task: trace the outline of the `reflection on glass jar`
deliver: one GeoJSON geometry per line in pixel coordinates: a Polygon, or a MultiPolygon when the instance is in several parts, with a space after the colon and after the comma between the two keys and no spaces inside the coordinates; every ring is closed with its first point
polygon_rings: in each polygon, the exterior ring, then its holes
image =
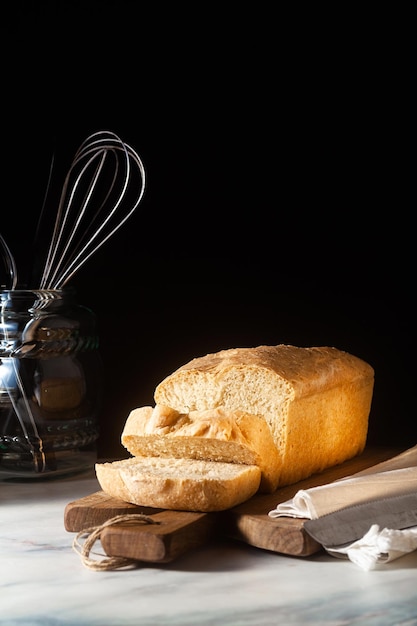
{"type": "Polygon", "coordinates": [[[12,290],[0,292],[0,474],[25,477],[49,477],[80,471],[93,466],[96,459],[96,444],[99,434],[98,419],[102,394],[102,380],[95,315],[87,308],[77,304],[73,289],[59,290],[12,290]]]}

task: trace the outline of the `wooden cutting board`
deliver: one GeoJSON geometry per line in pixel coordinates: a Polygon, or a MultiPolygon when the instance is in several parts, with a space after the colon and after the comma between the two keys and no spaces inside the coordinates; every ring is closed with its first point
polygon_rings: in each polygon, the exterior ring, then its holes
{"type": "Polygon", "coordinates": [[[64,514],[64,524],[67,531],[74,532],[97,526],[118,515],[133,513],[140,513],[149,517],[156,523],[120,523],[103,528],[99,538],[107,556],[120,556],[147,562],[164,563],[169,562],[186,552],[204,544],[214,537],[230,538],[244,542],[252,546],[279,553],[301,557],[310,556],[323,548],[304,531],[304,519],[284,518],[272,518],[267,514],[279,503],[291,499],[299,489],[306,489],[328,483],[355,473],[389,459],[403,451],[390,448],[368,448],[361,455],[290,486],[283,487],[272,494],[258,494],[242,504],[226,511],[215,513],[199,513],[183,511],[168,511],[137,506],[112,497],[101,491],[67,504],[64,514]]]}

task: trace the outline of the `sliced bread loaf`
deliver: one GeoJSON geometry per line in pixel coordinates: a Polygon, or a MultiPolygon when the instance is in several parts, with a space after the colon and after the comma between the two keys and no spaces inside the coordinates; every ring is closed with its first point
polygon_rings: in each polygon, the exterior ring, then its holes
{"type": "Polygon", "coordinates": [[[229,349],[193,359],[165,378],[155,389],[154,398],[156,404],[171,407],[181,414],[189,414],[194,411],[202,412],[219,407],[231,412],[238,411],[262,417],[268,425],[281,460],[279,485],[291,484],[359,454],[365,448],[374,382],[374,370],[369,364],[357,357],[333,347],[316,347],[304,348],[287,345],[229,349]]]}
{"type": "Polygon", "coordinates": [[[264,418],[258,415],[251,415],[238,410],[232,411],[219,407],[202,411],[192,411],[188,413],[181,413],[169,407],[158,405],[153,408],[149,406],[135,409],[130,413],[124,427],[121,439],[122,443],[132,455],[184,459],[192,459],[260,466],[261,474],[260,492],[272,492],[276,490],[280,475],[281,457],[273,440],[270,429],[264,418]]]}

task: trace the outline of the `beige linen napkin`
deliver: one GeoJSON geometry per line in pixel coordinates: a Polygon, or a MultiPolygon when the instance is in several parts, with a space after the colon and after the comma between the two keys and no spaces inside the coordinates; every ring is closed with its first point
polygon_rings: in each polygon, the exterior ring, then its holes
{"type": "MultiPolygon", "coordinates": [[[[291,500],[278,504],[276,508],[268,513],[270,517],[292,517],[308,519],[316,519],[332,512],[364,502],[417,492],[417,445],[394,458],[347,477],[328,484],[305,490],[299,490],[291,500]]],[[[347,556],[365,569],[369,569],[379,562],[387,562],[417,548],[417,527],[399,531],[388,529],[381,529],[374,524],[364,537],[348,547],[328,550],[329,553],[347,556]],[[373,555],[372,558],[362,559],[364,553],[373,555]]]]}

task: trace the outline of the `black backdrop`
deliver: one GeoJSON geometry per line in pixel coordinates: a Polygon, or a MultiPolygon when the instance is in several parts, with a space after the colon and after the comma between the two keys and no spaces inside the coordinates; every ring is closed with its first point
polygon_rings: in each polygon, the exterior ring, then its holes
{"type": "Polygon", "coordinates": [[[376,379],[369,434],[371,444],[415,445],[414,256],[410,151],[411,105],[408,15],[385,13],[320,13],[317,8],[270,13],[264,8],[226,14],[224,5],[200,5],[197,12],[187,6],[155,6],[152,16],[142,2],[67,2],[18,2],[2,18],[3,145],[1,231],[22,267],[32,263],[28,248],[44,196],[52,155],[56,158],[54,183],[58,189],[77,147],[92,132],[111,129],[140,153],[147,173],[147,188],[142,204],[126,226],[91,259],[73,280],[80,302],[92,308],[98,316],[105,381],[105,401],[101,419],[100,456],[124,455],[118,439],[130,409],[153,402],[153,388],[166,374],[193,357],[224,348],[264,344],[333,345],[363,358],[375,367],[376,379]]]}

